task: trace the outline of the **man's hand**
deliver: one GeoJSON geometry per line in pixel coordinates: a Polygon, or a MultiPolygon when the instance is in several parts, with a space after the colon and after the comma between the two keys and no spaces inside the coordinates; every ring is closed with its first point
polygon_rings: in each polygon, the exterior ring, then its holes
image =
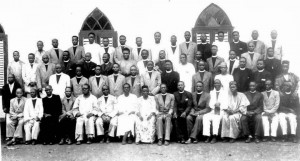
{"type": "Polygon", "coordinates": [[[186,116],[186,112],[183,112],[180,117],[183,118],[187,117],[186,116]]]}
{"type": "Polygon", "coordinates": [[[18,116],[14,115],[9,118],[13,120],[17,119],[17,117],[18,116]]]}
{"type": "Polygon", "coordinates": [[[93,116],[95,114],[91,113],[88,113],[86,117],[89,118],[93,116]]]}
{"type": "Polygon", "coordinates": [[[76,113],[75,117],[79,117],[83,115],[79,112],[77,113],[76,113]]]}
{"type": "Polygon", "coordinates": [[[119,112],[118,111],[117,116],[119,116],[125,113],[123,112],[119,112]]]}
{"type": "Polygon", "coordinates": [[[40,118],[38,117],[35,118],[36,121],[40,121],[40,118]]]}
{"type": "Polygon", "coordinates": [[[166,114],[166,117],[172,117],[172,115],[173,114],[170,113],[166,114]]]}
{"type": "Polygon", "coordinates": [[[136,114],[134,113],[136,112],[132,111],[127,115],[136,114]]]}
{"type": "Polygon", "coordinates": [[[51,114],[44,114],[44,116],[45,118],[50,117],[51,117],[51,114]]]}

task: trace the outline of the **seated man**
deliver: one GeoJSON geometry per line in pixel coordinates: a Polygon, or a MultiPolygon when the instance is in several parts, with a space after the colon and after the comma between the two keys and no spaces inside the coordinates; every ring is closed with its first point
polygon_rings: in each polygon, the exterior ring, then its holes
{"type": "Polygon", "coordinates": [[[272,90],[272,81],[270,80],[266,80],[265,85],[265,87],[266,91],[262,92],[264,98],[263,105],[262,120],[264,132],[264,137],[263,142],[265,142],[269,140],[270,132],[271,130],[271,141],[276,142],[275,136],[276,138],[277,134],[277,131],[279,119],[278,117],[277,110],[279,107],[280,100],[280,96],[278,91],[272,90]],[[271,127],[270,129],[270,125],[271,123],[271,127]]]}
{"type": "Polygon", "coordinates": [[[94,120],[95,120],[93,112],[94,109],[97,108],[97,99],[94,95],[90,94],[90,87],[87,83],[82,86],[82,90],[83,94],[78,96],[75,101],[73,108],[74,110],[73,114],[76,118],[76,123],[75,138],[77,141],[76,145],[80,145],[83,139],[84,132],[84,130],[87,136],[87,144],[91,144],[92,139],[94,138],[95,133],[94,126],[95,128],[94,120]],[[85,126],[85,130],[83,129],[85,126]]]}
{"type": "Polygon", "coordinates": [[[101,139],[100,143],[104,143],[104,142],[106,138],[106,143],[110,143],[110,137],[115,137],[115,133],[117,125],[116,106],[117,101],[115,97],[109,94],[109,88],[107,85],[103,85],[102,90],[103,94],[104,95],[97,99],[98,104],[97,108],[94,112],[95,115],[98,116],[96,120],[96,124],[97,136],[99,136],[102,138],[101,139]],[[102,136],[104,135],[105,137],[102,136]]]}
{"type": "Polygon", "coordinates": [[[249,91],[245,92],[245,94],[248,99],[250,103],[251,104],[247,106],[247,111],[245,116],[244,114],[241,118],[241,122],[243,133],[244,136],[247,137],[246,142],[245,140],[246,143],[250,143],[252,138],[254,136],[256,144],[260,142],[259,137],[263,136],[262,135],[262,129],[263,129],[262,125],[262,121],[261,114],[263,110],[263,96],[260,92],[256,91],[257,83],[256,85],[255,81],[251,81],[249,85],[249,91]]]}
{"type": "Polygon", "coordinates": [[[74,97],[77,97],[82,94],[82,85],[84,84],[88,84],[89,82],[87,78],[83,76],[82,69],[83,68],[79,66],[77,67],[76,68],[76,72],[75,70],[76,76],[74,77],[70,80],[71,88],[73,89],[73,93],[74,97]]]}
{"type": "Polygon", "coordinates": [[[9,112],[10,116],[6,124],[6,137],[10,139],[10,141],[6,144],[9,145],[13,145],[17,143],[18,141],[22,140],[23,136],[23,128],[24,122],[23,115],[24,107],[26,99],[27,98],[23,97],[23,92],[21,88],[18,88],[16,91],[16,97],[10,100],[10,108],[9,112]]]}
{"type": "Polygon", "coordinates": [[[145,85],[141,87],[142,89],[142,96],[137,99],[137,109],[136,113],[137,117],[136,122],[136,139],[135,143],[138,144],[141,142],[146,143],[153,143],[155,139],[155,125],[156,117],[155,119],[156,109],[156,104],[154,96],[150,96],[149,94],[149,90],[148,86],[145,85]]]}
{"type": "Polygon", "coordinates": [[[161,93],[160,93],[155,96],[157,107],[157,116],[156,127],[158,138],[158,145],[161,146],[164,139],[164,145],[169,145],[171,129],[171,120],[173,112],[174,102],[174,95],[169,93],[167,93],[167,88],[166,84],[161,84],[160,89],[161,93]],[[165,135],[163,138],[163,134],[165,134],[165,135]]]}
{"type": "Polygon", "coordinates": [[[149,61],[147,65],[147,71],[141,75],[141,86],[146,85],[148,86],[150,91],[150,95],[152,96],[156,95],[159,91],[160,86],[161,82],[161,74],[157,71],[153,70],[154,65],[153,61],[149,61]]]}
{"type": "Polygon", "coordinates": [[[243,93],[237,92],[237,87],[236,82],[233,81],[229,83],[230,92],[228,98],[228,105],[227,109],[224,109],[224,114],[222,118],[222,127],[221,136],[224,140],[226,142],[229,140],[226,138],[230,138],[230,143],[233,143],[238,136],[240,132],[239,122],[242,115],[242,114],[246,115],[247,106],[250,104],[247,98],[243,93]]]}
{"type": "Polygon", "coordinates": [[[51,145],[53,144],[55,140],[55,136],[58,136],[58,128],[57,130],[59,119],[60,114],[61,116],[62,110],[62,105],[61,100],[59,95],[56,95],[52,94],[52,87],[51,85],[47,85],[45,88],[46,93],[47,95],[46,97],[42,99],[44,110],[44,115],[42,119],[41,120],[40,128],[41,130],[41,137],[40,137],[43,142],[43,145],[45,145],[49,143],[51,145]]]}
{"type": "Polygon", "coordinates": [[[41,98],[37,98],[37,91],[35,88],[31,88],[30,91],[31,98],[28,98],[25,103],[24,110],[24,119],[25,139],[25,144],[28,145],[31,141],[32,145],[35,145],[40,131],[40,122],[43,116],[44,112],[43,113],[44,110],[42,100],[41,98]]]}
{"type": "Polygon", "coordinates": [[[159,53],[159,60],[156,64],[155,62],[155,67],[154,69],[159,72],[162,73],[166,71],[165,67],[166,57],[166,52],[163,50],[162,49],[159,53]]]}
{"type": "Polygon", "coordinates": [[[196,90],[196,83],[200,81],[203,82],[203,91],[208,93],[209,92],[213,89],[213,78],[211,73],[205,70],[205,62],[201,60],[198,64],[199,67],[198,68],[199,70],[193,75],[192,80],[192,91],[195,92],[196,90]]]}
{"type": "Polygon", "coordinates": [[[211,107],[211,111],[203,116],[203,135],[207,137],[205,143],[209,143],[213,144],[217,142],[217,137],[219,133],[220,122],[224,112],[223,110],[227,108],[228,104],[227,103],[228,98],[228,94],[227,90],[226,93],[221,87],[221,81],[218,79],[217,78],[214,82],[214,86],[215,88],[210,93],[211,98],[209,104],[210,109],[211,107]],[[211,136],[211,124],[212,126],[212,131],[213,137],[211,141],[210,142],[211,136]]]}
{"type": "Polygon", "coordinates": [[[123,52],[123,58],[124,59],[120,60],[120,64],[119,64],[120,66],[121,74],[125,76],[126,77],[130,76],[130,68],[131,66],[136,64],[134,60],[130,58],[130,50],[128,48],[124,48],[122,52],[123,52]]]}
{"type": "Polygon", "coordinates": [[[198,138],[200,133],[203,128],[203,116],[211,110],[209,106],[210,98],[210,94],[205,92],[203,92],[203,87],[204,83],[200,81],[196,83],[196,90],[193,94],[192,92],[193,102],[193,107],[187,117],[187,129],[189,138],[186,143],[188,144],[192,142],[194,143],[198,143],[198,138]]]}
{"type": "Polygon", "coordinates": [[[72,140],[73,141],[75,137],[74,135],[76,123],[76,120],[73,114],[73,106],[76,98],[72,95],[72,91],[71,87],[66,87],[65,90],[65,96],[62,100],[62,114],[59,118],[59,127],[61,131],[60,134],[60,139],[61,139],[59,143],[61,146],[66,141],[68,145],[72,144],[72,140]]]}
{"type": "Polygon", "coordinates": [[[292,141],[297,144],[298,140],[296,136],[297,122],[296,118],[299,111],[299,97],[297,96],[293,96],[291,92],[292,86],[293,85],[289,82],[284,82],[283,87],[283,92],[280,93],[280,103],[278,111],[279,115],[279,122],[282,130],[283,138],[283,142],[287,141],[287,129],[288,123],[287,125],[287,120],[289,121],[290,129],[292,137],[292,141]]]}

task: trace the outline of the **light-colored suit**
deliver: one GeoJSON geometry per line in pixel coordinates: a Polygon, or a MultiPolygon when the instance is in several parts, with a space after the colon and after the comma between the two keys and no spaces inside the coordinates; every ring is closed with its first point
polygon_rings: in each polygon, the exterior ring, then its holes
{"type": "Polygon", "coordinates": [[[73,90],[73,93],[74,97],[77,97],[82,94],[82,87],[84,84],[88,84],[89,83],[88,79],[82,76],[81,80],[80,80],[79,84],[78,84],[76,76],[74,77],[70,80],[71,86],[73,90]]]}
{"type": "Polygon", "coordinates": [[[26,141],[30,141],[32,139],[37,140],[40,130],[40,121],[36,121],[37,116],[40,120],[41,120],[43,116],[44,112],[42,100],[41,98],[36,98],[36,102],[35,107],[33,105],[32,98],[30,98],[26,100],[24,110],[24,121],[25,123],[24,127],[25,131],[25,135],[26,141]]]}
{"type": "MultiPolygon", "coordinates": [[[[264,57],[266,57],[266,47],[264,42],[260,40],[258,40],[257,39],[256,44],[254,51],[255,52],[260,54],[264,57]]],[[[255,42],[252,40],[250,40],[247,44],[251,42],[255,42]]]]}
{"type": "Polygon", "coordinates": [[[53,89],[53,94],[59,95],[61,99],[63,99],[65,95],[65,89],[66,87],[70,87],[70,77],[67,75],[63,73],[62,72],[59,80],[59,82],[57,82],[56,74],[51,75],[49,79],[49,85],[51,85],[53,89]]]}
{"type": "Polygon", "coordinates": [[[181,43],[179,46],[179,56],[183,53],[187,55],[187,62],[192,63],[193,65],[194,61],[194,58],[196,54],[197,50],[197,44],[194,42],[190,41],[189,43],[189,47],[187,48],[186,42],[181,43]]]}
{"type": "Polygon", "coordinates": [[[134,60],[137,62],[141,60],[142,60],[142,58],[141,54],[143,50],[147,50],[149,55],[148,54],[148,58],[146,59],[151,60],[152,60],[152,56],[150,50],[151,49],[148,49],[141,47],[139,54],[136,46],[135,48],[132,49],[132,53],[133,59],[134,60]]]}
{"type": "MultiPolygon", "coordinates": [[[[137,62],[137,66],[139,73],[140,76],[147,71],[147,64],[145,68],[144,64],[144,60],[141,60],[137,62]]],[[[148,62],[148,59],[147,60],[148,62]]]]}
{"type": "MultiPolygon", "coordinates": [[[[119,47],[115,48],[114,59],[115,62],[119,64],[120,64],[121,60],[125,59],[123,57],[122,47],[121,46],[117,46],[119,47]]],[[[127,48],[130,50],[130,54],[129,59],[133,59],[132,50],[132,48],[130,46],[126,45],[123,46],[127,48]]]]}
{"type": "Polygon", "coordinates": [[[251,57],[249,53],[250,52],[245,52],[247,53],[243,53],[241,56],[241,57],[245,57],[247,60],[246,64],[246,68],[248,68],[252,70],[253,72],[257,71],[257,65],[256,67],[257,63],[257,60],[261,59],[262,57],[259,53],[255,53],[254,51],[253,59],[251,59],[251,57]]]}
{"type": "Polygon", "coordinates": [[[118,75],[116,82],[114,80],[114,74],[113,74],[109,76],[108,77],[108,83],[110,91],[110,94],[116,97],[118,97],[123,94],[123,86],[125,83],[125,77],[123,75],[119,74],[118,75]]]}
{"type": "Polygon", "coordinates": [[[18,62],[13,61],[8,64],[7,71],[8,74],[14,74],[16,80],[21,86],[23,88],[22,70],[22,68],[24,64],[24,62],[19,60],[18,62]]]}
{"type": "MultiPolygon", "coordinates": [[[[277,40],[275,41],[276,43],[275,42],[274,53],[274,57],[279,60],[285,59],[283,57],[284,55],[281,42],[277,40]]],[[[272,47],[272,40],[268,40],[266,43],[266,51],[267,49],[267,48],[272,47]]]]}
{"type": "Polygon", "coordinates": [[[141,95],[141,78],[138,74],[135,79],[133,84],[132,85],[131,76],[125,78],[125,82],[131,85],[130,92],[130,93],[134,94],[138,97],[142,96],[141,95]]]}
{"type": "Polygon", "coordinates": [[[213,75],[214,77],[217,73],[218,75],[219,67],[218,67],[223,61],[224,63],[224,59],[218,56],[217,55],[215,63],[213,66],[212,57],[208,58],[207,61],[209,68],[209,73],[210,71],[213,75]]]}
{"type": "Polygon", "coordinates": [[[174,54],[172,49],[171,46],[170,46],[166,48],[167,56],[168,56],[167,59],[171,61],[172,61],[173,65],[173,69],[177,69],[178,66],[180,62],[180,57],[179,50],[180,50],[178,46],[176,48],[174,54]]]}
{"type": "Polygon", "coordinates": [[[51,60],[48,62],[55,64],[61,64],[61,63],[63,60],[63,50],[59,49],[58,48],[59,53],[59,57],[58,58],[56,52],[54,48],[53,48],[51,49],[50,50],[46,52],[49,56],[49,60],[51,60]]]}
{"type": "Polygon", "coordinates": [[[141,76],[141,86],[146,85],[149,87],[149,92],[150,92],[154,95],[158,93],[160,89],[161,80],[161,76],[159,72],[157,71],[152,71],[151,79],[148,71],[144,73],[141,76]]]}
{"type": "Polygon", "coordinates": [[[23,138],[23,128],[24,122],[23,115],[26,98],[24,97],[22,97],[20,101],[20,103],[18,103],[18,98],[14,98],[10,100],[10,110],[9,112],[10,116],[6,124],[6,137],[12,137],[19,138],[23,138]],[[15,119],[11,119],[12,116],[17,116],[17,118],[15,119]]]}
{"type": "Polygon", "coordinates": [[[200,72],[197,72],[197,73],[193,75],[192,80],[192,92],[195,92],[196,90],[196,85],[198,81],[202,81],[203,83],[203,90],[204,92],[208,92],[209,93],[213,88],[213,78],[211,73],[206,71],[205,71],[203,75],[203,78],[201,78],[200,72]]]}
{"type": "Polygon", "coordinates": [[[48,67],[46,71],[46,68],[44,63],[43,63],[39,65],[37,69],[37,87],[40,88],[44,88],[49,84],[49,80],[50,76],[54,74],[55,72],[55,65],[52,63],[48,63],[48,67]]]}
{"type": "Polygon", "coordinates": [[[99,98],[103,95],[102,90],[103,85],[108,85],[108,78],[106,76],[102,75],[100,75],[99,85],[97,85],[97,81],[96,76],[93,76],[89,78],[89,82],[91,93],[95,96],[97,97],[95,98],[99,98]]]}
{"type": "MultiPolygon", "coordinates": [[[[114,47],[108,47],[108,52],[107,52],[110,56],[109,62],[110,61],[112,64],[113,62],[114,57],[115,49],[114,47]]],[[[104,63],[102,57],[103,59],[103,56],[105,52],[105,48],[104,47],[100,47],[100,64],[102,65],[104,63]]]]}
{"type": "Polygon", "coordinates": [[[229,72],[230,66],[230,60],[228,60],[226,61],[227,67],[227,74],[228,72],[231,76],[233,73],[234,69],[239,67],[239,60],[237,59],[236,58],[233,64],[231,73],[229,73],[230,71],[229,72]]]}
{"type": "Polygon", "coordinates": [[[80,63],[84,61],[85,53],[84,47],[80,46],[78,46],[77,45],[76,50],[74,54],[73,46],[69,48],[68,51],[69,51],[71,60],[76,63],[80,63]]]}
{"type": "Polygon", "coordinates": [[[25,92],[30,92],[30,88],[29,83],[34,82],[36,82],[36,77],[37,79],[36,73],[38,65],[39,64],[33,63],[33,67],[31,67],[30,63],[26,63],[26,64],[22,66],[22,76],[24,83],[25,92]]]}

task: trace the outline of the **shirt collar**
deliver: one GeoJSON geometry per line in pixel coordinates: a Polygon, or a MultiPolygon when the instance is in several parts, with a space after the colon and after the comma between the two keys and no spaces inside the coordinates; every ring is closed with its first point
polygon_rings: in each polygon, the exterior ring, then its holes
{"type": "Polygon", "coordinates": [[[65,63],[67,63],[71,60],[69,58],[68,60],[64,60],[65,63]]]}
{"type": "Polygon", "coordinates": [[[262,70],[258,70],[258,72],[263,72],[264,70],[263,68],[262,70]]]}
{"type": "Polygon", "coordinates": [[[185,41],[186,44],[188,44],[192,41],[185,41]]]}
{"type": "Polygon", "coordinates": [[[246,68],[245,67],[243,68],[240,67],[240,70],[245,70],[246,68]]]}
{"type": "Polygon", "coordinates": [[[44,65],[49,65],[49,61],[48,63],[44,63],[44,65]]]}
{"type": "Polygon", "coordinates": [[[256,93],[256,89],[255,91],[251,92],[253,91],[248,91],[251,93],[256,93]]]}
{"type": "Polygon", "coordinates": [[[113,73],[114,76],[118,76],[119,74],[120,73],[115,74],[113,73]]]}
{"type": "Polygon", "coordinates": [[[277,41],[277,39],[271,39],[271,41],[277,41]]]}
{"type": "Polygon", "coordinates": [[[206,70],[200,71],[199,69],[199,72],[204,73],[205,71],[206,70]]]}
{"type": "Polygon", "coordinates": [[[163,94],[161,93],[162,96],[166,96],[167,94],[168,93],[163,94]]]}
{"type": "Polygon", "coordinates": [[[172,71],[173,70],[167,71],[166,69],[166,73],[171,73],[172,71]]]}
{"type": "Polygon", "coordinates": [[[173,46],[172,44],[171,47],[177,47],[177,45],[173,46]]]}
{"type": "Polygon", "coordinates": [[[56,73],[56,75],[61,75],[61,73],[56,73]]]}
{"type": "Polygon", "coordinates": [[[49,96],[46,97],[48,98],[52,98],[53,95],[49,96]]]}
{"type": "Polygon", "coordinates": [[[199,93],[197,91],[197,94],[201,94],[204,92],[202,91],[199,93]]]}
{"type": "Polygon", "coordinates": [[[237,59],[228,59],[231,61],[235,61],[237,59]]]}
{"type": "Polygon", "coordinates": [[[58,50],[60,48],[53,48],[54,50],[58,50]]]}
{"type": "Polygon", "coordinates": [[[153,70],[149,71],[149,70],[146,71],[149,73],[153,72],[153,70]]]}
{"type": "Polygon", "coordinates": [[[251,40],[254,41],[259,41],[257,39],[255,40],[251,40]]]}
{"type": "Polygon", "coordinates": [[[136,75],[134,76],[131,75],[131,78],[136,78],[136,75]]]}
{"type": "Polygon", "coordinates": [[[217,56],[216,54],[215,56],[213,55],[211,56],[214,58],[218,57],[217,56]]]}
{"type": "Polygon", "coordinates": [[[249,54],[254,54],[254,52],[252,52],[248,51],[249,54]]]}
{"type": "Polygon", "coordinates": [[[165,61],[167,59],[161,59],[158,61],[165,61]]]}
{"type": "Polygon", "coordinates": [[[109,48],[109,46],[104,46],[104,48],[109,48]]]}
{"type": "Polygon", "coordinates": [[[13,86],[15,82],[14,82],[10,84],[9,85],[9,86],[13,86]]]}

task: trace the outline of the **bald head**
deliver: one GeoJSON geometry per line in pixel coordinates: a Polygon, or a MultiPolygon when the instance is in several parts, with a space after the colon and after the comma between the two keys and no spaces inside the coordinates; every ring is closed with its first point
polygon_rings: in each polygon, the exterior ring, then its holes
{"type": "Polygon", "coordinates": [[[62,70],[61,65],[60,64],[56,64],[55,67],[57,75],[58,74],[60,74],[62,70]]]}

